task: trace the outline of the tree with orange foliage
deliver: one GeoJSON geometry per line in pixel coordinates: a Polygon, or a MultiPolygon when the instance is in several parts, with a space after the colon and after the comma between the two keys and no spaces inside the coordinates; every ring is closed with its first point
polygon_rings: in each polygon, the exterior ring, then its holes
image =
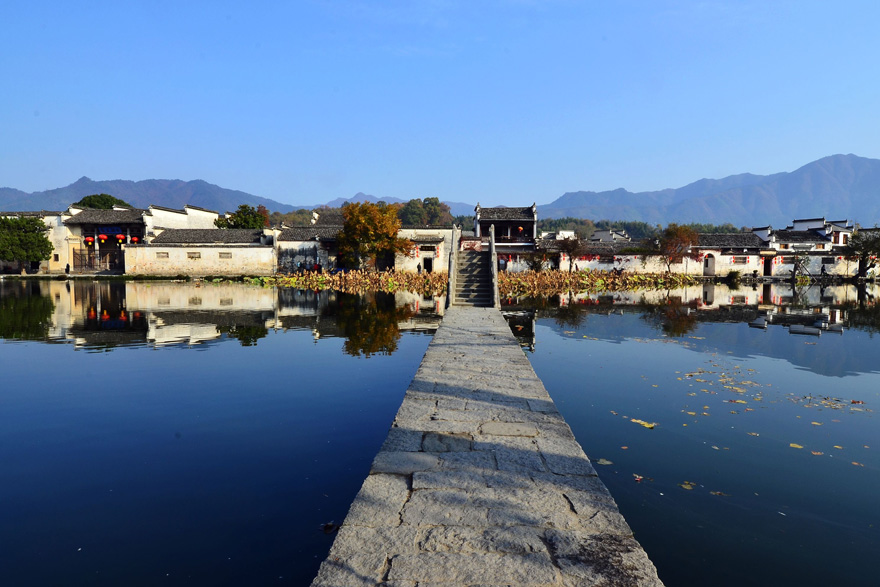
{"type": "Polygon", "coordinates": [[[659,251],[658,253],[665,263],[667,268],[667,272],[671,272],[671,265],[682,262],[686,258],[697,260],[702,260],[702,254],[694,248],[698,243],[698,233],[690,227],[671,223],[666,228],[657,243],[659,251]]]}
{"type": "Polygon", "coordinates": [[[409,254],[415,246],[412,241],[398,237],[400,225],[396,209],[381,202],[377,204],[364,202],[346,204],[343,208],[344,227],[337,235],[338,254],[346,266],[360,268],[366,267],[375,268],[382,265],[393,264],[394,254],[409,254]]]}

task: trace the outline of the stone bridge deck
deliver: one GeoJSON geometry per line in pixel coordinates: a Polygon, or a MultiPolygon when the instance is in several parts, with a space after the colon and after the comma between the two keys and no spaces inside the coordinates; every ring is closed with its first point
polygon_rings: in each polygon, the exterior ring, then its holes
{"type": "Polygon", "coordinates": [[[399,409],[391,429],[312,586],[317,587],[392,586],[397,587],[506,586],[661,585],[653,565],[643,551],[517,343],[499,311],[489,308],[451,307],[435,335],[399,409]]]}

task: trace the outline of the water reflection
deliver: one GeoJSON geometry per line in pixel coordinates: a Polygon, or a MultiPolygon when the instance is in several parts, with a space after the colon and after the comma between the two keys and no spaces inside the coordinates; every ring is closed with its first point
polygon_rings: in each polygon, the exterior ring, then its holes
{"type": "Polygon", "coordinates": [[[13,280],[0,282],[0,339],[72,343],[78,350],[99,351],[128,346],[165,346],[198,347],[234,340],[245,346],[255,346],[272,330],[303,329],[311,331],[315,341],[325,338],[346,338],[344,351],[357,357],[394,353],[402,331],[433,332],[439,324],[445,304],[445,299],[405,293],[359,296],[322,291],[263,288],[233,283],[198,283],[170,282],[13,280]]]}
{"type": "MultiPolygon", "coordinates": [[[[823,287],[792,288],[786,284],[768,284],[755,288],[731,289],[724,285],[708,285],[661,291],[639,292],[615,292],[611,294],[573,294],[548,298],[511,298],[504,301],[502,307],[514,334],[524,348],[534,351],[536,346],[535,327],[537,319],[548,318],[564,333],[572,333],[588,327],[591,316],[606,316],[612,314],[633,314],[665,337],[683,339],[691,346],[701,348],[709,344],[692,335],[703,323],[742,323],[765,333],[763,337],[747,337],[739,330],[720,332],[716,336],[737,337],[723,342],[745,355],[760,354],[784,359],[803,368],[832,376],[863,372],[870,363],[859,357],[868,350],[847,345],[826,346],[819,357],[803,355],[797,347],[788,348],[778,337],[801,337],[801,344],[825,336],[844,336],[848,328],[872,334],[880,331],[880,306],[877,302],[878,287],[872,284],[860,289],[850,285],[823,287]]],[[[625,326],[603,322],[590,329],[589,336],[613,342],[621,341],[634,334],[625,326]]]]}

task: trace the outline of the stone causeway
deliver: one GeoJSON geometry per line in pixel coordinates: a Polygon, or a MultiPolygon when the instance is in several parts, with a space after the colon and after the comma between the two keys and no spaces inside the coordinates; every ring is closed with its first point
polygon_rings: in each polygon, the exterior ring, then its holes
{"type": "Polygon", "coordinates": [[[452,306],[442,321],[407,392],[386,439],[311,587],[387,586],[391,587],[588,586],[660,586],[656,570],[632,532],[497,309],[452,306]]]}

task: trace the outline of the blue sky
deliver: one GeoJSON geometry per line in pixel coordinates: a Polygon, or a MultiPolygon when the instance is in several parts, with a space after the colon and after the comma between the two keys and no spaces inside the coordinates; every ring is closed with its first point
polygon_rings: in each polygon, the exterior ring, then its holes
{"type": "Polygon", "coordinates": [[[232,2],[120,1],[45,2],[33,0],[0,4],[0,186],[32,191],[64,186],[85,175],[93,179],[198,179],[292,204],[314,204],[363,192],[382,197],[430,197],[488,205],[546,203],[569,191],[623,188],[636,191],[678,187],[704,177],[717,178],[744,172],[764,174],[791,170],[826,155],[845,152],[880,159],[879,3],[872,1],[649,1],[489,0],[232,2]]]}

